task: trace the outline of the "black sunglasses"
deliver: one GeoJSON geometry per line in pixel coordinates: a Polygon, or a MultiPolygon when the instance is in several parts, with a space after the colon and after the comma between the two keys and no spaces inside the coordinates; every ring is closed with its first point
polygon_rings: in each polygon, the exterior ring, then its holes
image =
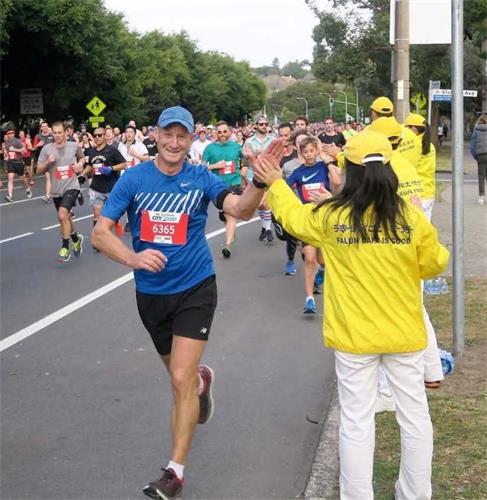
{"type": "Polygon", "coordinates": [[[106,134],[93,134],[93,137],[102,137],[106,134]]]}
{"type": "Polygon", "coordinates": [[[261,122],[257,124],[259,125],[257,126],[268,126],[268,122],[261,122]]]}

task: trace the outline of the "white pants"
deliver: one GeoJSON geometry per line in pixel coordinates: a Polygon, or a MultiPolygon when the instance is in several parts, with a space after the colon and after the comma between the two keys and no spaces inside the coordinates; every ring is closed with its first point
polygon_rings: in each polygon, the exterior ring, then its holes
{"type": "Polygon", "coordinates": [[[424,213],[427,217],[430,222],[431,220],[433,207],[435,202],[434,198],[430,199],[422,199],[421,201],[422,209],[424,213]]]}
{"type": "Polygon", "coordinates": [[[397,500],[425,500],[431,498],[431,466],[433,447],[433,433],[424,384],[423,351],[403,354],[364,355],[347,353],[336,351],[335,360],[340,408],[339,452],[340,456],[340,499],[345,500],[370,500],[374,498],[372,482],[375,440],[375,406],[377,391],[379,364],[382,364],[396,405],[396,418],[400,427],[401,441],[401,457],[399,477],[395,487],[397,500]]]}

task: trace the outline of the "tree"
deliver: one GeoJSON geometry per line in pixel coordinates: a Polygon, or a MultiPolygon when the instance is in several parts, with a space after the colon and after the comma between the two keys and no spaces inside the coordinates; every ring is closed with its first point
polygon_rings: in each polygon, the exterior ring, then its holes
{"type": "MultiPolygon", "coordinates": [[[[305,0],[318,18],[318,24],[313,31],[313,38],[315,42],[313,66],[313,71],[316,77],[336,82],[342,82],[355,85],[371,99],[379,95],[391,95],[391,47],[389,43],[389,0],[333,0],[333,9],[323,11],[318,8],[314,0],[305,0]]],[[[485,0],[470,0],[464,3],[466,32],[471,34],[471,40],[465,40],[465,87],[473,89],[483,86],[485,95],[487,82],[482,83],[481,78],[487,79],[487,69],[485,63],[485,52],[482,56],[481,47],[487,33],[485,0]]],[[[427,92],[429,80],[440,80],[445,88],[451,88],[450,47],[446,45],[412,45],[410,52],[410,80],[413,92],[418,91],[427,92]]],[[[472,100],[466,101],[467,110],[479,106],[480,98],[476,101],[472,100]]]]}
{"type": "Polygon", "coordinates": [[[234,122],[261,108],[265,101],[265,86],[252,72],[247,63],[236,62],[228,56],[218,53],[202,52],[185,32],[170,36],[158,31],[140,35],[129,30],[122,15],[108,11],[101,0],[45,0],[41,2],[34,0],[0,0],[5,8],[0,11],[0,21],[3,56],[2,63],[3,84],[2,88],[3,116],[15,122],[20,120],[19,100],[20,88],[42,88],[44,99],[44,118],[50,120],[73,119],[77,122],[86,120],[89,115],[86,105],[95,94],[108,105],[103,114],[105,121],[122,126],[131,119],[143,122],[155,123],[161,109],[169,105],[181,104],[192,110],[197,119],[207,120],[224,118],[234,122]]]}

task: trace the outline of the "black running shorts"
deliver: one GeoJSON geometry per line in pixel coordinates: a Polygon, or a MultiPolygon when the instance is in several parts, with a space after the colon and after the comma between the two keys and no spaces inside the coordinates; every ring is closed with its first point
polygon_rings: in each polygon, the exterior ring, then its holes
{"type": "Polygon", "coordinates": [[[6,161],[7,171],[7,173],[13,173],[19,176],[23,176],[24,174],[24,164],[22,160],[20,161],[6,161]]]}
{"type": "Polygon", "coordinates": [[[61,206],[69,211],[75,206],[78,195],[80,191],[74,189],[70,189],[65,192],[61,197],[53,197],[53,201],[57,212],[61,206]]]}
{"type": "Polygon", "coordinates": [[[136,291],[137,306],[142,322],[149,333],[157,350],[160,355],[168,355],[171,351],[173,335],[205,341],[208,339],[217,303],[217,289],[215,276],[211,276],[193,287],[181,293],[166,295],[151,295],[136,291]]]}

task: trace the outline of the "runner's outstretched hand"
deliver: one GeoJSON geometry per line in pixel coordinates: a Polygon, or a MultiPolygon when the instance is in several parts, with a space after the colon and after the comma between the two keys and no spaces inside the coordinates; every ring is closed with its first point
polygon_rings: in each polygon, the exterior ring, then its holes
{"type": "Polygon", "coordinates": [[[270,155],[262,155],[259,159],[254,167],[254,175],[258,182],[261,182],[269,186],[274,182],[282,178],[282,173],[280,168],[279,161],[274,157],[270,155]]]}
{"type": "Polygon", "coordinates": [[[260,157],[260,158],[265,157],[272,157],[276,159],[279,164],[284,154],[286,139],[281,138],[279,139],[274,139],[264,151],[260,157]]]}

